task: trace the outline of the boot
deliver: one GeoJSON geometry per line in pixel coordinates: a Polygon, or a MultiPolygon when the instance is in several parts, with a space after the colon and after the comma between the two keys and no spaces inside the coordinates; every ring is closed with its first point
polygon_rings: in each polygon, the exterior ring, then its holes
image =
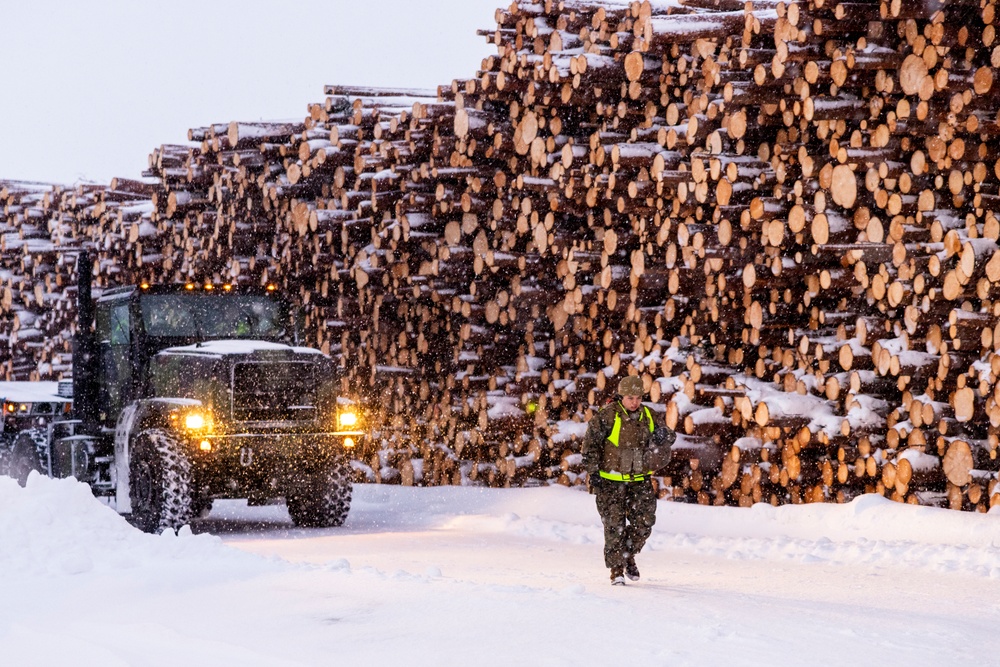
{"type": "Polygon", "coordinates": [[[625,579],[623,575],[623,568],[620,566],[616,566],[611,569],[611,584],[614,586],[625,586],[625,579]]]}
{"type": "Polygon", "coordinates": [[[634,556],[630,555],[626,558],[626,563],[624,573],[631,581],[638,581],[640,578],[640,573],[635,562],[634,556]]]}

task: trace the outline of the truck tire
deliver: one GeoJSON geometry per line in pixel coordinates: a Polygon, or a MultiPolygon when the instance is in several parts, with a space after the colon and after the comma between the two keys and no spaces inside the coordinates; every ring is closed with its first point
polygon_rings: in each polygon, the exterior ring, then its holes
{"type": "Polygon", "coordinates": [[[26,486],[27,479],[31,471],[36,471],[41,474],[43,470],[39,453],[39,448],[44,446],[47,442],[46,433],[36,429],[29,429],[19,433],[15,439],[11,449],[8,472],[9,476],[15,479],[21,487],[26,486]]]}
{"type": "Polygon", "coordinates": [[[213,505],[213,499],[198,496],[193,500],[192,507],[192,512],[194,517],[203,519],[208,517],[211,512],[213,505]]]}
{"type": "Polygon", "coordinates": [[[183,445],[175,436],[161,429],[148,429],[137,436],[130,450],[129,471],[130,495],[133,523],[144,532],[157,533],[166,529],[177,530],[195,517],[191,466],[183,445]]]}
{"type": "Polygon", "coordinates": [[[330,466],[309,475],[307,479],[286,496],[286,504],[294,525],[302,527],[330,527],[341,526],[347,518],[352,498],[352,486],[349,466],[345,457],[341,456],[335,459],[330,466]]]}

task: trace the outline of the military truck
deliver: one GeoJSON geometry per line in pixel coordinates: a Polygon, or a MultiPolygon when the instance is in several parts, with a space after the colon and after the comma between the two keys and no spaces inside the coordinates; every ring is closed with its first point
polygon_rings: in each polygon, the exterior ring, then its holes
{"type": "Polygon", "coordinates": [[[38,466],[23,464],[37,461],[43,470],[49,467],[48,459],[38,460],[37,450],[40,440],[44,438],[51,424],[69,419],[72,406],[72,389],[70,383],[50,382],[0,381],[0,474],[5,473],[16,479],[23,485],[30,471],[38,466]],[[29,452],[31,456],[17,456],[15,468],[10,466],[11,453],[23,450],[29,452]]]}
{"type": "Polygon", "coordinates": [[[177,528],[209,510],[215,498],[245,498],[254,505],[284,497],[292,521],[299,526],[338,526],[347,518],[352,494],[348,453],[362,439],[361,414],[356,402],[341,396],[336,363],[318,350],[299,346],[291,307],[274,286],[256,288],[225,284],[140,285],[110,289],[91,299],[92,262],[85,251],[79,257],[78,331],[74,341],[72,418],[53,422],[44,429],[28,429],[10,453],[10,470],[34,469],[56,477],[74,476],[89,483],[96,495],[114,496],[119,513],[130,514],[134,524],[148,533],[177,528]]]}

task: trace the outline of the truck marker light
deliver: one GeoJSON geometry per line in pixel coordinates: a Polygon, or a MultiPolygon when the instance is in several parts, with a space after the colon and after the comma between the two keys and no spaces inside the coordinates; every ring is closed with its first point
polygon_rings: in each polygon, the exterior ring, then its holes
{"type": "Polygon", "coordinates": [[[224,286],[223,284],[223,289],[227,292],[232,290],[232,285],[230,284],[225,284],[224,286]]]}
{"type": "Polygon", "coordinates": [[[189,283],[185,285],[185,289],[189,290],[194,290],[195,286],[193,285],[195,284],[189,283]]]}
{"type": "Polygon", "coordinates": [[[214,285],[210,284],[205,284],[204,288],[206,291],[210,291],[214,289],[214,285]]]}
{"type": "Polygon", "coordinates": [[[355,440],[351,437],[346,437],[344,440],[344,447],[347,448],[352,448],[356,445],[355,440]]]}
{"type": "Polygon", "coordinates": [[[207,440],[202,440],[200,443],[200,449],[203,451],[207,452],[211,451],[212,447],[211,443],[207,440]]]}

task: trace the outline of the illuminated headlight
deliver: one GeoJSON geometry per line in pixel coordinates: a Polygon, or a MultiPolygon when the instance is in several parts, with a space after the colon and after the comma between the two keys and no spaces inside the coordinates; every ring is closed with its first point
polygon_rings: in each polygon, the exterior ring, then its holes
{"type": "Polygon", "coordinates": [[[204,416],[198,413],[188,413],[184,419],[185,427],[192,430],[202,429],[205,425],[205,420],[204,416]]]}
{"type": "Polygon", "coordinates": [[[357,413],[353,412],[343,412],[338,414],[337,421],[338,419],[338,428],[350,428],[356,426],[359,420],[357,413]]]}
{"type": "Polygon", "coordinates": [[[188,412],[183,417],[183,424],[186,429],[193,431],[205,430],[206,428],[210,428],[211,422],[208,416],[200,412],[188,412]]]}

